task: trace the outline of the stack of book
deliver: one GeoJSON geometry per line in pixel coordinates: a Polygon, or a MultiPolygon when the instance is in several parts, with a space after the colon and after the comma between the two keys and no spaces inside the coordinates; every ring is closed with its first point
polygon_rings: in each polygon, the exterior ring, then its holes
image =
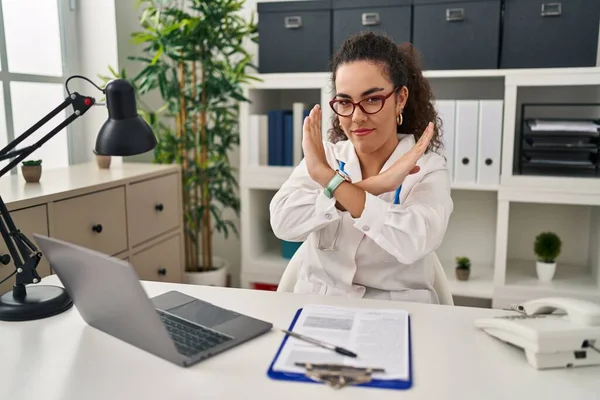
{"type": "Polygon", "coordinates": [[[302,131],[304,119],[310,112],[305,103],[293,103],[292,109],[271,109],[265,114],[254,114],[250,116],[249,143],[249,163],[253,166],[265,165],[272,166],[297,166],[303,157],[302,148],[302,131]]]}

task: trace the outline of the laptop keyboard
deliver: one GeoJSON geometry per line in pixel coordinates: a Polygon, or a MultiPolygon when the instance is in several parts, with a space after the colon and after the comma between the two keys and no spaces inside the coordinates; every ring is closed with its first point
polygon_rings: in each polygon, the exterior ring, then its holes
{"type": "Polygon", "coordinates": [[[164,326],[174,342],[179,353],[188,356],[192,356],[198,353],[209,349],[233,339],[232,337],[225,335],[201,326],[196,325],[177,317],[157,309],[164,326]]]}

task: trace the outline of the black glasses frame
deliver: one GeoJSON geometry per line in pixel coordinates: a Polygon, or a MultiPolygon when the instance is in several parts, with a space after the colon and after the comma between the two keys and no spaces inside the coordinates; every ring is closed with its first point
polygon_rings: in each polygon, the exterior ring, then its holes
{"type": "Polygon", "coordinates": [[[329,103],[330,107],[336,114],[340,116],[347,117],[352,116],[357,106],[360,108],[363,113],[370,115],[376,114],[382,110],[385,104],[385,101],[393,94],[397,92],[398,88],[394,88],[389,94],[385,95],[378,95],[370,96],[358,102],[353,102],[348,99],[338,99],[334,97],[329,103]],[[377,99],[381,100],[381,105],[380,109],[374,112],[367,112],[361,103],[370,99],[377,99]],[[348,102],[353,105],[352,111],[348,114],[341,114],[337,112],[334,106],[337,102],[343,102],[341,101],[348,102]]]}

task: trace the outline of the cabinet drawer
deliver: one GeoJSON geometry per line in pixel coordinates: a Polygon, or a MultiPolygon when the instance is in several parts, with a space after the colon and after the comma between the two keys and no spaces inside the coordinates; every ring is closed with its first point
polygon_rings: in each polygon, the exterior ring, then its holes
{"type": "Polygon", "coordinates": [[[499,57],[501,14],[501,0],[414,0],[414,13],[413,43],[422,55],[423,69],[434,70],[461,69],[493,69],[498,67],[499,57]]]}
{"type": "Polygon", "coordinates": [[[142,242],[159,235],[169,230],[179,226],[180,214],[178,201],[179,195],[179,183],[177,174],[173,174],[166,176],[134,184],[128,188],[128,223],[132,245],[135,246],[142,242]]]}
{"type": "Polygon", "coordinates": [[[398,44],[411,41],[412,11],[412,0],[333,0],[333,51],[337,51],[347,38],[362,31],[383,32],[398,44]]]}
{"type": "Polygon", "coordinates": [[[175,282],[181,282],[182,278],[182,263],[180,249],[181,236],[178,235],[143,250],[133,255],[133,260],[132,264],[138,275],[140,280],[175,282]]]}
{"type": "MultiPolygon", "coordinates": [[[[31,240],[37,246],[33,237],[33,233],[36,233],[48,236],[47,213],[46,204],[34,207],[12,211],[10,214],[17,228],[31,240]]],[[[37,271],[41,278],[50,275],[50,269],[49,264],[46,258],[43,256],[38,265],[37,271]]],[[[0,264],[0,280],[4,279],[14,271],[14,264],[11,256],[11,262],[7,265],[0,264]]],[[[11,290],[16,278],[14,275],[7,281],[0,285],[0,294],[11,290]]],[[[0,254],[8,254],[8,250],[3,240],[0,240],[0,254]]]]}
{"type": "Polygon", "coordinates": [[[297,1],[257,2],[258,17],[258,30],[260,37],[260,48],[258,52],[259,63],[258,67],[260,73],[301,72],[324,72],[328,70],[329,60],[331,53],[331,16],[330,1],[326,0],[318,1],[297,1]]]}
{"type": "Polygon", "coordinates": [[[54,203],[53,237],[110,255],[119,253],[127,249],[126,213],[125,202],[125,192],[124,186],[69,199],[54,203]]]}
{"type": "Polygon", "coordinates": [[[501,67],[506,68],[583,67],[596,66],[596,56],[598,45],[598,32],[600,13],[600,0],[505,0],[504,22],[502,46],[501,67]]]}

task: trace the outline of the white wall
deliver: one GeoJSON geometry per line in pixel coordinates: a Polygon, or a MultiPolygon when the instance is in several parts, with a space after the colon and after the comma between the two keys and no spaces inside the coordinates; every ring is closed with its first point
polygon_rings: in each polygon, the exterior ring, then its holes
{"type": "MultiPolygon", "coordinates": [[[[77,38],[78,70],[72,72],[85,76],[100,86],[102,82],[98,75],[109,75],[108,65],[117,66],[117,48],[115,16],[115,0],[99,0],[89,1],[76,1],[75,19],[77,38]]],[[[74,144],[75,150],[73,154],[75,163],[87,162],[93,160],[92,148],[94,148],[96,136],[100,128],[106,119],[108,115],[105,105],[92,108],[81,118],[74,123],[74,144]]],[[[87,82],[78,79],[72,81],[74,88],[83,94],[88,94],[100,101],[104,95],[87,82]]],[[[120,157],[114,157],[113,164],[121,163],[120,157]]]]}

